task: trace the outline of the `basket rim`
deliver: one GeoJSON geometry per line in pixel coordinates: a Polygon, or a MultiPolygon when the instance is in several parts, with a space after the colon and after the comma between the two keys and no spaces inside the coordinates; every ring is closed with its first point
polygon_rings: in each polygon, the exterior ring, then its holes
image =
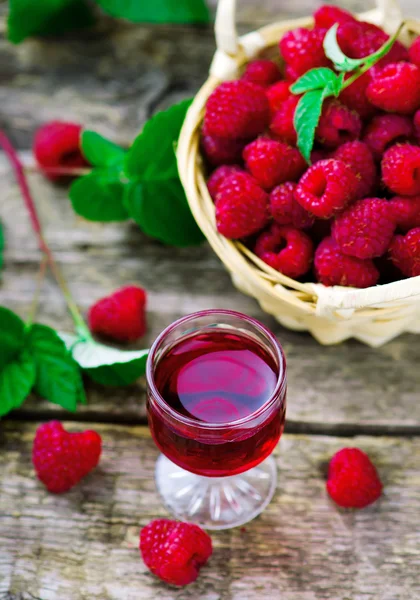
{"type": "MultiPolygon", "coordinates": [[[[313,282],[300,282],[285,276],[263,262],[239,241],[228,240],[218,233],[216,228],[214,206],[207,189],[203,162],[199,150],[199,133],[203,119],[206,101],[213,90],[224,80],[211,73],[196,95],[188,111],[181,130],[177,150],[178,169],[190,208],[196,221],[210,245],[231,274],[236,275],[242,274],[258,288],[261,295],[249,292],[260,300],[262,296],[281,299],[308,314],[325,315],[332,311],[354,309],[362,317],[372,317],[372,311],[384,310],[392,304],[392,308],[406,305],[420,296],[420,276],[362,289],[338,286],[327,287],[322,284],[313,282]],[[203,201],[205,208],[199,207],[199,200],[203,201]]],[[[243,36],[240,41],[257,34],[265,41],[258,53],[277,45],[280,34],[296,27],[312,27],[314,22],[312,16],[272,23],[243,36]]],[[[420,35],[420,20],[407,19],[404,31],[400,39],[406,42],[408,33],[420,35]]],[[[234,60],[238,72],[251,58],[242,47],[236,56],[227,58],[234,60]]],[[[359,18],[373,22],[378,22],[378,11],[374,10],[358,14],[359,18]]],[[[221,51],[216,50],[215,59],[221,51]]]]}

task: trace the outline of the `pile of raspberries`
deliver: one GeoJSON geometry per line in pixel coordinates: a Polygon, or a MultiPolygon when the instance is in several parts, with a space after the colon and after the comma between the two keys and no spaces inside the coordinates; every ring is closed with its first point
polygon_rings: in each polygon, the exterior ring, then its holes
{"type": "Polygon", "coordinates": [[[323,50],[323,40],[329,28],[338,22],[337,41],[345,54],[352,58],[362,58],[376,51],[389,37],[382,29],[370,23],[359,21],[347,11],[326,4],[314,13],[314,29],[300,28],[287,32],[278,43],[284,70],[271,60],[256,60],[248,64],[240,80],[221,83],[207,100],[201,140],[202,153],[209,168],[208,188],[215,205],[218,232],[227,238],[245,242],[260,259],[286,276],[307,281],[315,280],[327,286],[339,285],[363,288],[404,278],[420,275],[420,36],[407,50],[398,40],[388,54],[335,98],[326,100],[315,136],[315,143],[309,166],[297,148],[294,114],[300,97],[291,93],[290,86],[311,68],[332,67],[323,50]]]}

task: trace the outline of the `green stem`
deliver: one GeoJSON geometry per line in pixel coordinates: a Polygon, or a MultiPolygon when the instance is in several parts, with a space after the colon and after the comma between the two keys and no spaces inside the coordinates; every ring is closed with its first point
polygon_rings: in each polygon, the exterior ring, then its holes
{"type": "Polygon", "coordinates": [[[37,211],[26,178],[23,165],[15,149],[6,134],[0,130],[0,144],[8,158],[14,170],[16,178],[24,200],[25,205],[28,211],[33,229],[38,239],[39,247],[44,254],[52,272],[62,292],[75,325],[76,331],[88,339],[92,337],[88,328],[72,296],[65,279],[45,239],[37,211]]]}

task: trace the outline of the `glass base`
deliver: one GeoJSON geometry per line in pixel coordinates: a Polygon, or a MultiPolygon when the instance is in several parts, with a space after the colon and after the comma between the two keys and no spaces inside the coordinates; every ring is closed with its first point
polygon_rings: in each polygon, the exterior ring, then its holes
{"type": "Polygon", "coordinates": [[[253,519],[262,512],[271,500],[276,489],[277,477],[277,471],[274,458],[270,456],[260,464],[246,472],[237,475],[225,477],[206,477],[197,475],[183,469],[173,463],[161,453],[156,464],[156,480],[157,488],[167,509],[178,519],[198,524],[208,530],[222,530],[242,525],[253,519]]]}

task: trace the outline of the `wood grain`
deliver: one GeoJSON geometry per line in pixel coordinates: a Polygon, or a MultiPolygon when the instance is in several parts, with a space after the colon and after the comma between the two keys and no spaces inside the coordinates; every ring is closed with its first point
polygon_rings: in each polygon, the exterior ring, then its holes
{"type": "MultiPolygon", "coordinates": [[[[420,506],[420,489],[418,483],[418,466],[420,458],[420,440],[363,437],[352,439],[285,435],[276,453],[279,470],[279,485],[275,499],[261,517],[244,527],[212,535],[214,542],[214,555],[196,583],[183,590],[176,590],[161,583],[148,573],[138,555],[138,530],[153,518],[167,516],[154,487],[153,470],[157,452],[145,427],[95,426],[103,437],[104,449],[100,467],[71,492],[61,496],[49,495],[34,477],[30,456],[35,424],[2,423],[0,433],[0,461],[2,477],[0,481],[0,596],[9,592],[14,600],[24,593],[46,600],[146,600],[151,599],[257,600],[268,597],[285,600],[345,599],[360,600],[417,600],[420,583],[420,540],[417,525],[420,506]],[[324,479],[325,465],[334,452],[346,445],[360,446],[371,455],[383,479],[385,491],[379,502],[363,511],[354,512],[337,509],[327,498],[324,479]]],[[[70,426],[74,430],[85,427],[80,424],[70,426]]]]}
{"type": "MultiPolygon", "coordinates": [[[[207,308],[225,308],[241,311],[259,318],[275,332],[285,349],[288,361],[290,399],[288,416],[290,420],[339,427],[343,426],[378,425],[391,427],[420,427],[420,406],[418,402],[420,346],[420,336],[406,335],[379,349],[371,349],[356,342],[348,342],[337,347],[323,348],[308,335],[286,330],[261,311],[256,302],[236,290],[220,262],[207,245],[192,250],[167,247],[143,235],[135,225],[128,223],[103,225],[82,220],[74,214],[67,196],[67,189],[50,184],[38,175],[31,175],[29,180],[45,229],[46,236],[64,271],[77,302],[85,312],[96,299],[129,282],[140,283],[149,292],[148,333],[140,345],[148,346],[163,328],[181,315],[207,308]]],[[[36,274],[40,257],[27,215],[11,172],[4,158],[0,156],[0,217],[5,226],[7,244],[0,296],[0,302],[27,317],[35,290],[36,274]]],[[[132,388],[112,390],[100,387],[89,387],[89,405],[79,410],[87,418],[97,419],[99,414],[137,421],[144,417],[144,384],[132,388]]],[[[38,321],[71,332],[71,323],[63,300],[54,282],[49,278],[42,289],[38,321]]],[[[54,406],[34,400],[26,406],[32,410],[58,410],[54,406]]]]}

